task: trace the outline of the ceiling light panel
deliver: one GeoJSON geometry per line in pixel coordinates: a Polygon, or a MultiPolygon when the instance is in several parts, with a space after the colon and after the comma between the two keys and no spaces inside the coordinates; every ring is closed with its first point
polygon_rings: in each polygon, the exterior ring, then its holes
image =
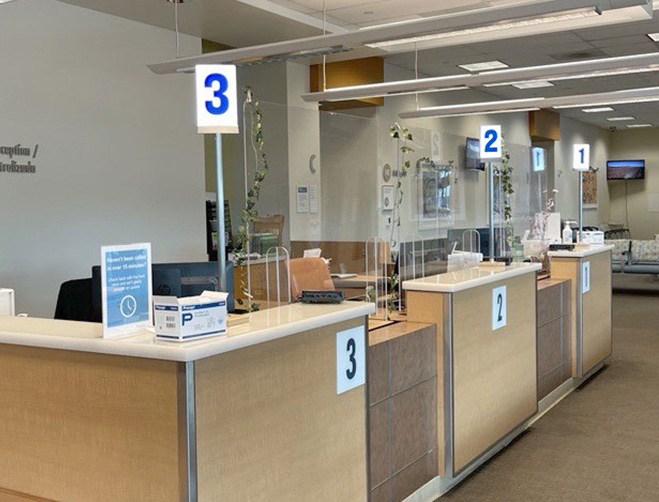
{"type": "Polygon", "coordinates": [[[476,72],[480,72],[492,70],[497,70],[507,68],[510,66],[500,61],[496,60],[497,61],[492,61],[476,63],[458,65],[458,67],[473,73],[476,72]]]}
{"type": "Polygon", "coordinates": [[[520,82],[511,85],[521,90],[543,88],[554,87],[554,84],[548,81],[544,80],[540,80],[536,81],[520,82]]]}
{"type": "Polygon", "coordinates": [[[587,108],[582,110],[583,112],[588,113],[600,113],[611,112],[615,110],[611,107],[596,107],[594,108],[587,108]]]}
{"type": "Polygon", "coordinates": [[[647,128],[654,127],[654,125],[652,124],[631,124],[626,126],[628,127],[626,128],[647,128]]]}
{"type": "Polygon", "coordinates": [[[631,117],[615,117],[607,118],[607,121],[612,122],[616,122],[633,121],[637,118],[629,116],[631,117]]]}
{"type": "Polygon", "coordinates": [[[650,33],[646,35],[654,42],[659,42],[659,33],[650,33]]]}

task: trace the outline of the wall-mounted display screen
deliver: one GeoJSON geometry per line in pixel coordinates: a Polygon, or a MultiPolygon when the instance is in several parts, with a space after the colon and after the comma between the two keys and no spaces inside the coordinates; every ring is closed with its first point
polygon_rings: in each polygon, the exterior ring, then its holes
{"type": "Polygon", "coordinates": [[[485,163],[481,162],[480,157],[480,141],[475,138],[467,138],[466,147],[466,157],[465,166],[467,170],[476,170],[485,171],[485,163]]]}
{"type": "Polygon", "coordinates": [[[607,180],[641,180],[645,179],[645,160],[616,160],[607,162],[607,180]]]}

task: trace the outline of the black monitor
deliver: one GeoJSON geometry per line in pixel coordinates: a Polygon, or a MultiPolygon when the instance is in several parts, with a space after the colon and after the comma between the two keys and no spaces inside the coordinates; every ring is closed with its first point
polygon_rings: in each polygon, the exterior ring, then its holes
{"type": "Polygon", "coordinates": [[[645,179],[645,160],[614,160],[607,162],[607,178],[609,181],[618,180],[641,180],[645,179]]]}
{"type": "Polygon", "coordinates": [[[480,140],[475,138],[467,138],[466,143],[465,164],[465,168],[468,170],[485,171],[485,163],[481,162],[480,157],[480,140]]]}
{"type": "MultiPolygon", "coordinates": [[[[213,291],[218,290],[218,262],[199,262],[197,263],[186,263],[154,264],[152,270],[152,277],[153,295],[158,296],[172,296],[181,297],[196,296],[208,290],[213,291]]],[[[102,322],[101,266],[93,266],[92,271],[92,309],[94,322],[102,322]]],[[[229,311],[234,312],[233,283],[233,263],[227,263],[227,287],[229,294],[228,302],[229,311]]]]}

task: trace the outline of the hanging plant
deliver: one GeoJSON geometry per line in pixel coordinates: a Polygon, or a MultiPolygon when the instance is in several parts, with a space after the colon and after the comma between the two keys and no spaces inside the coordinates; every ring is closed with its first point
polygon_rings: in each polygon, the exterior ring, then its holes
{"type": "MultiPolygon", "coordinates": [[[[394,254],[393,250],[398,244],[395,238],[395,232],[401,227],[401,205],[403,200],[404,194],[402,187],[402,180],[411,166],[411,161],[407,158],[409,154],[415,151],[410,145],[413,141],[413,137],[408,128],[402,126],[396,122],[390,129],[390,137],[395,140],[401,155],[401,163],[397,178],[397,184],[395,190],[393,215],[392,228],[389,241],[390,250],[393,258],[394,254]]],[[[393,312],[400,298],[398,290],[400,279],[398,272],[394,272],[389,283],[389,299],[387,303],[389,312],[393,312]]]]}
{"type": "Polygon", "coordinates": [[[512,198],[515,192],[513,186],[512,178],[514,169],[510,163],[511,157],[506,144],[505,137],[502,137],[503,147],[503,152],[501,168],[497,170],[501,185],[503,194],[503,212],[505,224],[505,241],[509,250],[512,250],[514,245],[514,230],[512,220],[513,216],[512,207],[512,198]]]}
{"type": "MultiPolygon", "coordinates": [[[[258,217],[256,206],[260,198],[261,186],[269,169],[269,162],[265,152],[262,119],[263,117],[259,102],[250,87],[246,87],[242,90],[245,95],[244,109],[245,117],[249,113],[251,127],[250,132],[250,143],[254,152],[256,161],[256,168],[251,186],[247,190],[244,209],[241,214],[241,224],[239,228],[236,255],[236,266],[245,266],[248,260],[248,254],[250,230],[253,224],[258,217]]],[[[241,281],[240,288],[247,301],[238,298],[236,302],[250,312],[259,310],[259,305],[253,302],[246,274],[241,281]]],[[[247,134],[246,127],[243,134],[247,134]]]]}

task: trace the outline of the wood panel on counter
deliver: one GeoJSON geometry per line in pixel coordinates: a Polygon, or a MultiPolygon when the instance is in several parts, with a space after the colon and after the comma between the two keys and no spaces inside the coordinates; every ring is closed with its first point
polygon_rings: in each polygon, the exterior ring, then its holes
{"type": "Polygon", "coordinates": [[[370,470],[371,502],[401,502],[438,475],[437,462],[438,451],[436,394],[437,382],[436,347],[436,334],[434,325],[402,322],[369,331],[370,456],[370,470]]]}
{"type": "Polygon", "coordinates": [[[365,324],[365,319],[341,323],[224,354],[197,362],[196,371],[198,481],[199,499],[204,502],[236,501],[269,502],[363,502],[367,498],[366,411],[366,390],[364,386],[337,396],[336,367],[336,332],[365,324]]]}

